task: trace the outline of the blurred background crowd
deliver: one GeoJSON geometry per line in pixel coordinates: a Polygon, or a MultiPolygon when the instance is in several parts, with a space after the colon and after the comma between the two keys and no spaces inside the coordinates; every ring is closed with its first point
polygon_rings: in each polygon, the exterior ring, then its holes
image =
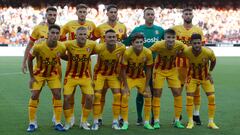
{"type": "MultiPolygon", "coordinates": [[[[60,3],[53,0],[49,0],[48,2],[43,1],[39,4],[28,2],[27,0],[23,0],[22,3],[15,2],[13,3],[9,0],[3,0],[0,4],[0,44],[10,44],[23,46],[27,44],[32,28],[36,25],[45,20],[45,11],[48,4],[57,6],[58,11],[57,24],[63,25],[70,20],[77,19],[75,5],[81,3],[73,0],[69,1],[65,0],[60,3]]],[[[107,20],[105,5],[111,3],[117,4],[120,8],[118,12],[119,21],[126,25],[129,34],[134,27],[144,23],[143,16],[143,11],[144,7],[149,6],[154,7],[156,15],[155,24],[161,26],[165,29],[169,28],[175,25],[182,24],[181,9],[187,3],[181,3],[171,0],[161,2],[161,0],[157,2],[153,0],[127,0],[129,1],[123,0],[116,3],[110,0],[107,0],[103,2],[94,0],[92,1],[86,2],[90,7],[87,19],[92,20],[97,26],[107,20]]],[[[189,0],[187,5],[191,5],[194,9],[194,15],[193,24],[199,25],[203,29],[206,40],[207,38],[207,43],[223,43],[240,44],[240,14],[239,1],[229,1],[224,3],[219,0],[208,2],[196,0],[189,0]]]]}

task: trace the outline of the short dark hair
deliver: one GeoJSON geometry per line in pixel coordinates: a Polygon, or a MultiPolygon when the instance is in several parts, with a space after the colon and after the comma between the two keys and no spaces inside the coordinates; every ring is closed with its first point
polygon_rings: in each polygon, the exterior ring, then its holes
{"type": "Polygon", "coordinates": [[[78,27],[76,31],[83,30],[87,30],[87,28],[82,26],[81,26],[79,27],[78,27]]]}
{"type": "Polygon", "coordinates": [[[46,11],[46,12],[51,11],[56,11],[57,13],[57,9],[55,7],[51,6],[47,8],[46,11]]]}
{"type": "Polygon", "coordinates": [[[136,40],[137,39],[143,39],[144,41],[144,34],[140,32],[138,32],[134,34],[133,35],[131,39],[132,42],[136,40]]]}
{"type": "Polygon", "coordinates": [[[117,33],[112,29],[110,29],[106,31],[105,34],[106,35],[108,33],[117,33]]]}
{"type": "Polygon", "coordinates": [[[79,4],[76,6],[76,10],[78,10],[82,8],[88,9],[87,8],[89,7],[85,4],[81,4],[83,3],[79,4]]]}
{"type": "Polygon", "coordinates": [[[154,11],[154,9],[150,7],[148,7],[144,9],[144,14],[147,10],[151,10],[154,11]]]}
{"type": "Polygon", "coordinates": [[[54,25],[50,25],[48,28],[48,32],[49,31],[52,29],[58,29],[60,32],[61,29],[59,25],[53,24],[54,25]]]}
{"type": "Polygon", "coordinates": [[[107,6],[107,13],[110,9],[115,8],[118,10],[118,9],[117,5],[111,4],[107,6]]]}
{"type": "Polygon", "coordinates": [[[202,40],[202,36],[199,34],[195,33],[191,35],[191,41],[197,39],[198,39],[202,40]]]}
{"type": "Polygon", "coordinates": [[[172,29],[169,29],[165,30],[164,34],[176,35],[176,32],[172,29]]]}
{"type": "Polygon", "coordinates": [[[193,11],[193,8],[191,7],[186,7],[182,9],[182,12],[189,11],[193,11]]]}

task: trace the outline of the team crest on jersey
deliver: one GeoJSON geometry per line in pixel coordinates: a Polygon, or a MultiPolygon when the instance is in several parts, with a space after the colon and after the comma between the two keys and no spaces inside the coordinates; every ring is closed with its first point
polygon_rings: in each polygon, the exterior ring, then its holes
{"type": "Polygon", "coordinates": [[[61,55],[61,53],[59,52],[57,52],[57,57],[60,57],[61,55]]]}
{"type": "Polygon", "coordinates": [[[91,26],[88,26],[88,30],[92,30],[91,26]]]}
{"type": "Polygon", "coordinates": [[[119,33],[123,33],[123,29],[119,29],[119,33]]]}
{"type": "Polygon", "coordinates": [[[143,62],[145,62],[147,59],[145,55],[143,58],[143,62]]]}
{"type": "Polygon", "coordinates": [[[202,58],[202,62],[205,63],[207,63],[207,58],[202,58]]]}
{"type": "Polygon", "coordinates": [[[120,57],[120,53],[118,53],[117,55],[118,59],[120,57]]]}
{"type": "Polygon", "coordinates": [[[159,33],[158,29],[157,31],[156,29],[155,34],[158,35],[159,33]]]}
{"type": "Polygon", "coordinates": [[[90,48],[86,48],[86,51],[90,53],[91,51],[91,49],[90,48]]]}

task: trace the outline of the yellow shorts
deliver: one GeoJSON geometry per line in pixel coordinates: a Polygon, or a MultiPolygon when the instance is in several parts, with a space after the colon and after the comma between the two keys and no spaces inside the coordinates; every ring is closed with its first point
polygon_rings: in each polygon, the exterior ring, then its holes
{"type": "Polygon", "coordinates": [[[46,77],[34,76],[36,80],[37,81],[33,82],[31,90],[41,90],[41,89],[45,83],[46,80],[47,83],[49,88],[52,89],[61,88],[61,81],[59,76],[46,77]]]}
{"type": "Polygon", "coordinates": [[[164,84],[165,79],[167,80],[168,86],[168,87],[173,88],[180,88],[181,86],[180,81],[178,77],[178,72],[176,68],[174,68],[170,70],[154,70],[153,73],[153,88],[158,89],[162,89],[164,84]]]}
{"type": "Polygon", "coordinates": [[[109,87],[109,88],[116,89],[120,89],[121,86],[120,83],[119,79],[117,75],[106,76],[100,75],[102,74],[98,74],[97,74],[95,79],[94,77],[94,86],[95,84],[94,90],[102,90],[105,82],[106,80],[106,82],[109,87]]]}
{"type": "Polygon", "coordinates": [[[186,83],[187,73],[188,68],[186,67],[179,67],[178,66],[177,71],[178,69],[179,79],[181,83],[181,85],[184,85],[186,83]]]}
{"type": "MultiPolygon", "coordinates": [[[[133,79],[131,78],[127,78],[127,82],[129,89],[130,90],[134,88],[135,86],[137,88],[139,93],[143,94],[145,90],[146,78],[137,78],[133,79]]],[[[122,87],[123,88],[124,88],[123,84],[122,87]]]]}
{"type": "Polygon", "coordinates": [[[210,80],[201,80],[190,78],[188,78],[186,87],[187,93],[193,93],[195,92],[198,85],[201,85],[205,92],[213,92],[215,91],[214,86],[211,82],[210,80]]]}
{"type": "Polygon", "coordinates": [[[81,90],[82,90],[82,93],[89,95],[93,95],[94,93],[92,85],[92,81],[90,77],[87,77],[85,76],[81,78],[74,78],[68,77],[64,79],[64,95],[69,95],[73,94],[74,89],[79,85],[81,90]]]}

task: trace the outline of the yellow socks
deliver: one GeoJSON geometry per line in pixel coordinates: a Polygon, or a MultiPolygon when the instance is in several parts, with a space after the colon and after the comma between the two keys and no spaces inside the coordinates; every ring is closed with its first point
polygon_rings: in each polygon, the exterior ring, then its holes
{"type": "Polygon", "coordinates": [[[84,107],[81,109],[83,109],[82,114],[83,112],[82,117],[82,121],[83,123],[86,122],[91,111],[91,109],[88,109],[84,107]]]}
{"type": "Polygon", "coordinates": [[[94,120],[98,119],[101,111],[101,107],[100,103],[101,97],[101,93],[96,92],[94,95],[94,99],[93,110],[93,114],[94,120]]]}
{"type": "Polygon", "coordinates": [[[66,123],[70,123],[71,121],[72,114],[71,109],[66,109],[65,111],[64,109],[64,114],[66,123]]]}
{"type": "Polygon", "coordinates": [[[194,94],[194,115],[199,115],[200,109],[201,100],[200,91],[200,86],[197,86],[197,88],[194,94]]]}
{"type": "Polygon", "coordinates": [[[193,97],[191,96],[187,96],[187,100],[186,103],[187,101],[186,105],[187,103],[186,108],[189,120],[190,121],[194,120],[193,119],[193,113],[192,115],[193,111],[193,97]]]}
{"type": "Polygon", "coordinates": [[[54,106],[53,104],[54,109],[55,119],[56,119],[56,123],[60,123],[61,121],[61,116],[63,108],[62,104],[62,100],[54,100],[54,106]]]}
{"type": "Polygon", "coordinates": [[[178,97],[174,97],[174,107],[175,115],[175,119],[179,119],[182,111],[182,96],[176,96],[178,97]]]}
{"type": "Polygon", "coordinates": [[[215,111],[215,95],[209,95],[208,98],[208,113],[209,119],[213,119],[212,120],[214,119],[215,111]]]}
{"type": "Polygon", "coordinates": [[[29,121],[30,123],[34,123],[35,121],[36,113],[38,104],[38,100],[32,100],[30,97],[28,108],[29,112],[28,116],[29,114],[29,121]]]}
{"type": "Polygon", "coordinates": [[[125,123],[126,122],[128,121],[128,104],[129,96],[127,94],[123,94],[125,95],[122,95],[121,104],[121,115],[125,123]]]}
{"type": "Polygon", "coordinates": [[[155,121],[159,120],[160,110],[160,98],[158,97],[153,97],[153,102],[152,100],[153,103],[152,108],[153,106],[153,111],[154,119],[155,121]]]}
{"type": "Polygon", "coordinates": [[[145,121],[149,121],[150,120],[151,106],[151,98],[144,98],[144,113],[145,121]]]}
{"type": "Polygon", "coordinates": [[[120,104],[121,100],[121,94],[119,93],[114,93],[113,96],[113,102],[112,106],[113,116],[113,120],[117,120],[120,114],[120,106],[121,102],[120,104]]]}

